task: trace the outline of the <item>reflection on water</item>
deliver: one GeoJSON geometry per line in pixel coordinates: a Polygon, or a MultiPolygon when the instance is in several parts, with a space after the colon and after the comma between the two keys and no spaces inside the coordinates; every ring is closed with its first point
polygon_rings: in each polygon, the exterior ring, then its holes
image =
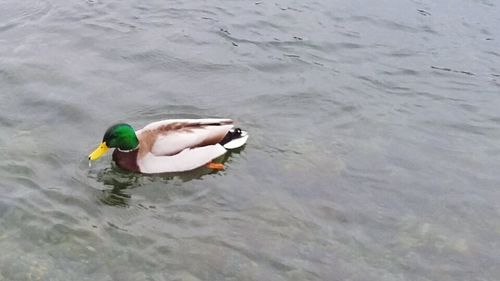
{"type": "Polygon", "coordinates": [[[127,189],[130,189],[139,186],[138,180],[141,177],[131,173],[127,173],[116,168],[109,168],[103,170],[97,174],[97,180],[105,185],[111,189],[103,190],[100,199],[103,203],[114,206],[122,206],[124,207],[128,205],[127,202],[131,197],[127,192],[127,189]]]}
{"type": "Polygon", "coordinates": [[[498,4],[493,1],[435,1],[389,0],[374,4],[363,1],[159,1],[117,1],[9,0],[0,2],[0,189],[0,280],[443,280],[498,280],[500,259],[498,239],[500,228],[498,157],[500,153],[499,66],[498,4]],[[227,169],[217,172],[202,168],[187,173],[144,176],[122,171],[111,164],[110,155],[88,167],[86,156],[109,125],[124,121],[138,128],[163,118],[230,117],[253,135],[245,149],[223,158],[227,169]]]}
{"type": "MultiPolygon", "coordinates": [[[[143,175],[122,170],[113,163],[111,167],[95,171],[89,170],[89,177],[92,178],[101,183],[105,188],[98,197],[101,202],[107,205],[122,207],[127,207],[132,196],[130,193],[133,189],[152,183],[152,182],[161,183],[168,185],[168,182],[173,180],[177,181],[186,182],[197,179],[201,179],[205,175],[221,173],[221,172],[202,167],[191,171],[176,173],[168,173],[156,175],[143,175]]],[[[234,154],[238,154],[243,150],[245,146],[242,147],[226,153],[226,154],[215,160],[218,163],[224,163],[234,154]]]]}

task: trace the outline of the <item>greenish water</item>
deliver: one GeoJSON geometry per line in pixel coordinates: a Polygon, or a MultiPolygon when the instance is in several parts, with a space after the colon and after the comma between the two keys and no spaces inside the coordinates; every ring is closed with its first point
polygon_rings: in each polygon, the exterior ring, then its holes
{"type": "Polygon", "coordinates": [[[498,280],[500,273],[500,180],[498,160],[500,155],[499,8],[495,1],[335,1],[157,1],[116,1],[8,0],[0,2],[0,235],[0,280],[422,280],[498,280]],[[143,176],[126,173],[112,166],[109,155],[89,168],[85,157],[99,142],[108,125],[125,121],[138,128],[152,121],[183,117],[230,117],[252,134],[247,147],[228,156],[225,171],[212,173],[202,169],[183,174],[143,176]]]}

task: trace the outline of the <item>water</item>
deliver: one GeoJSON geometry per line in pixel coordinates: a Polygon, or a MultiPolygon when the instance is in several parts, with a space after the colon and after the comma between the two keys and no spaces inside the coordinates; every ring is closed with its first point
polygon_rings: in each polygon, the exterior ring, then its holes
{"type": "Polygon", "coordinates": [[[493,0],[459,1],[301,1],[285,0],[225,1],[5,0],[0,3],[0,194],[0,280],[442,280],[498,280],[500,273],[500,198],[499,183],[500,129],[499,6],[493,0]],[[173,117],[231,117],[252,135],[247,147],[228,156],[226,171],[211,173],[203,169],[176,175],[139,176],[121,171],[110,164],[110,155],[88,167],[86,156],[98,143],[109,124],[125,121],[138,128],[150,122],[173,117]]]}

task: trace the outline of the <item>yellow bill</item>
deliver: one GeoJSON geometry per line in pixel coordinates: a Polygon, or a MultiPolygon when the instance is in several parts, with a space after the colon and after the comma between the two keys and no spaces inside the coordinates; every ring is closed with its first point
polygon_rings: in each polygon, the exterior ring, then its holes
{"type": "Polygon", "coordinates": [[[96,149],[90,154],[89,155],[89,160],[96,160],[103,156],[108,150],[109,148],[106,144],[105,142],[102,142],[97,149],[96,149]]]}

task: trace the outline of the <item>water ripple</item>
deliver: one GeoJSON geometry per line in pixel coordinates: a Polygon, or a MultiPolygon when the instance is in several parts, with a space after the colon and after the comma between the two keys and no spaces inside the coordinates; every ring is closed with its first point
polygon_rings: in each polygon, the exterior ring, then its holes
{"type": "Polygon", "coordinates": [[[495,63],[498,58],[498,6],[491,1],[385,1],[379,5],[356,1],[182,1],[178,0],[124,1],[111,0],[65,1],[6,1],[0,2],[0,123],[3,129],[0,138],[0,218],[0,280],[332,280],[494,280],[497,276],[499,218],[498,166],[500,125],[497,99],[500,70],[495,63]],[[89,168],[86,156],[111,123],[127,122],[136,127],[165,118],[193,118],[209,116],[233,118],[253,136],[245,148],[227,155],[225,171],[215,172],[205,169],[180,174],[145,176],[128,173],[112,165],[109,153],[89,168]]]}
{"type": "Polygon", "coordinates": [[[49,1],[41,0],[26,1],[13,3],[9,2],[4,2],[0,3],[0,14],[2,21],[0,24],[0,32],[6,31],[14,28],[28,24],[35,24],[41,20],[51,11],[52,7],[49,1]]]}

